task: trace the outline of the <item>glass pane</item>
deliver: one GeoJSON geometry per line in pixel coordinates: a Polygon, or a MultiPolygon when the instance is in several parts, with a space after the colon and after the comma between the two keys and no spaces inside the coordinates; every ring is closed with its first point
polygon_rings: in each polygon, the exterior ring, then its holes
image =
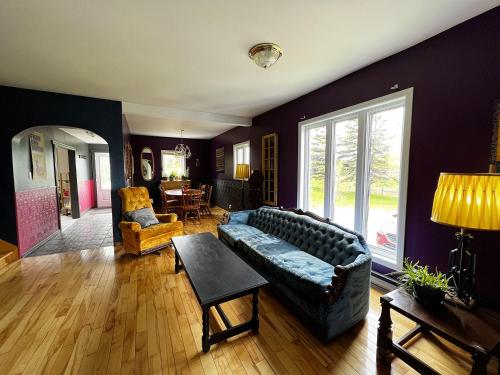
{"type": "Polygon", "coordinates": [[[99,159],[100,186],[101,190],[110,190],[111,188],[110,167],[110,162],[109,155],[105,156],[100,156],[99,159]]]}
{"type": "Polygon", "coordinates": [[[245,152],[244,163],[246,164],[250,164],[250,147],[248,146],[246,146],[244,150],[245,152]]]}
{"type": "Polygon", "coordinates": [[[242,164],[244,160],[243,159],[243,148],[239,147],[241,148],[238,148],[237,153],[237,164],[242,164]]]}
{"type": "Polygon", "coordinates": [[[355,208],[356,182],[358,135],[358,118],[340,121],[334,124],[335,159],[334,164],[335,171],[334,190],[333,222],[350,229],[354,229],[355,208]]]}
{"type": "Polygon", "coordinates": [[[402,134],[404,114],[404,106],[369,114],[370,135],[369,170],[368,193],[369,197],[366,234],[368,244],[374,247],[374,251],[383,256],[394,259],[396,258],[397,240],[397,228],[400,172],[401,164],[402,134]]]}
{"type": "Polygon", "coordinates": [[[324,217],[325,191],[326,154],[326,126],[320,126],[309,130],[309,141],[307,146],[309,154],[309,165],[306,166],[306,177],[308,180],[309,188],[307,192],[306,191],[308,206],[306,209],[319,215],[324,217]]]}
{"type": "Polygon", "coordinates": [[[185,170],[185,159],[174,154],[166,153],[162,153],[162,171],[163,177],[168,177],[172,174],[178,177],[184,176],[185,170]]]}

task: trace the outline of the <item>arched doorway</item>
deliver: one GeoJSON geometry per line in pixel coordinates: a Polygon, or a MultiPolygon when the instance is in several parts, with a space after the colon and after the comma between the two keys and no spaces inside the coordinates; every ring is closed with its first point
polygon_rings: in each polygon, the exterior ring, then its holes
{"type": "Polygon", "coordinates": [[[59,126],[37,126],[22,131],[12,138],[12,158],[14,178],[17,237],[20,256],[41,255],[113,245],[113,232],[111,208],[111,170],[108,144],[102,137],[88,130],[73,127],[59,126]]]}

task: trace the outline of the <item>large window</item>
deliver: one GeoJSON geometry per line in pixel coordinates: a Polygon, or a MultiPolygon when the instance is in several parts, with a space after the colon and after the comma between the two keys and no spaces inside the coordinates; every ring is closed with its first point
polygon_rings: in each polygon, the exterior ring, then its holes
{"type": "Polygon", "coordinates": [[[251,142],[248,141],[244,142],[233,145],[233,176],[235,179],[236,175],[236,165],[239,164],[250,164],[250,143],[251,142]]]}
{"type": "Polygon", "coordinates": [[[403,258],[407,176],[412,98],[413,88],[396,93],[316,118],[299,123],[299,167],[299,185],[298,206],[324,217],[328,217],[335,223],[363,234],[377,262],[390,267],[400,267],[403,258]]]}
{"type": "Polygon", "coordinates": [[[184,176],[186,173],[186,165],[185,158],[181,156],[176,155],[173,150],[161,150],[162,173],[162,177],[169,177],[172,173],[178,177],[184,176]]]}

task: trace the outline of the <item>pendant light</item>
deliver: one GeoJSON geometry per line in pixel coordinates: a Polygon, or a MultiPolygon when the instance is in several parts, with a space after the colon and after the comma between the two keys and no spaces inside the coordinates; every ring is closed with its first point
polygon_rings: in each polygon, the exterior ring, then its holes
{"type": "Polygon", "coordinates": [[[191,156],[191,152],[189,146],[184,144],[183,141],[183,131],[185,130],[180,130],[181,134],[180,141],[180,143],[175,146],[175,150],[174,151],[176,156],[184,157],[185,159],[189,159],[191,156]]]}

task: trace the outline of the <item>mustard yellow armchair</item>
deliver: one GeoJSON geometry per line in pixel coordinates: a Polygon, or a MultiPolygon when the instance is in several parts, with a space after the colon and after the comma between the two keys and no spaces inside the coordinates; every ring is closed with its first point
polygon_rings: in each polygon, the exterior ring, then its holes
{"type": "MultiPolygon", "coordinates": [[[[122,233],[122,238],[125,251],[133,254],[140,255],[152,252],[168,246],[173,236],[178,236],[183,235],[183,225],[182,221],[177,221],[177,214],[155,214],[160,223],[143,229],[138,222],[120,221],[119,227],[122,233]]],[[[122,213],[148,207],[153,210],[148,191],[145,187],[133,187],[131,188],[123,188],[118,191],[122,201],[122,213]]]]}

